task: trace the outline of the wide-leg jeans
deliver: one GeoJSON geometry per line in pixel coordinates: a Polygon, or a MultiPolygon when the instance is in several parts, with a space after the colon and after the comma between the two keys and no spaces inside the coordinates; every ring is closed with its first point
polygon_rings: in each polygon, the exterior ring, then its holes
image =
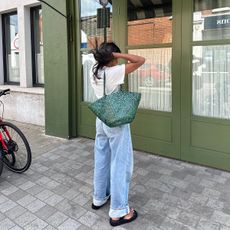
{"type": "Polygon", "coordinates": [[[129,213],[130,209],[128,204],[128,200],[129,186],[133,170],[133,152],[130,129],[130,125],[128,124],[122,125],[118,127],[110,128],[97,118],[96,121],[96,134],[94,154],[95,159],[94,178],[94,190],[93,203],[98,206],[103,205],[111,195],[111,199],[109,215],[112,218],[118,218],[123,216],[129,213]]]}

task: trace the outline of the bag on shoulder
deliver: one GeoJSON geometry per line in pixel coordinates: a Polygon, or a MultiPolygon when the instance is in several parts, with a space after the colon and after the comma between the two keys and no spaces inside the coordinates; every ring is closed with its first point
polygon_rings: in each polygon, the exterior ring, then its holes
{"type": "Polygon", "coordinates": [[[129,123],[130,123],[134,120],[138,107],[141,98],[141,94],[139,93],[120,90],[117,92],[112,93],[108,95],[105,94],[105,72],[104,75],[104,96],[101,98],[90,104],[89,105],[89,109],[102,121],[108,126],[110,127],[114,127],[129,123]]]}

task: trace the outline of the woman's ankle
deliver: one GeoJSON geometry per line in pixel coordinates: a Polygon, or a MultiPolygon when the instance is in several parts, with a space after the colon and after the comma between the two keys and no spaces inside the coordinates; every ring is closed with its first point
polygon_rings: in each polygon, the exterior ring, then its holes
{"type": "MultiPolygon", "coordinates": [[[[129,213],[123,216],[122,218],[127,219],[128,219],[132,218],[134,213],[134,209],[131,209],[129,213]]],[[[121,219],[119,218],[110,218],[114,221],[121,219]]]]}

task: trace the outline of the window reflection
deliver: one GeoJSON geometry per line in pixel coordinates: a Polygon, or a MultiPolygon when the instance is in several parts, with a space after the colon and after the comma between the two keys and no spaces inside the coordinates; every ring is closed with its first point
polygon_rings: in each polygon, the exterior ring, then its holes
{"type": "Polygon", "coordinates": [[[172,48],[156,48],[154,49],[148,49],[129,50],[129,53],[138,55],[142,56],[146,58],[146,62],[139,69],[129,75],[128,81],[129,79],[129,91],[141,92],[142,96],[140,104],[140,108],[162,111],[172,112],[172,104],[171,99],[172,95],[171,80],[171,64],[172,48]]]}
{"type": "Polygon", "coordinates": [[[34,85],[43,85],[44,83],[44,72],[43,45],[43,37],[42,18],[42,10],[40,7],[36,7],[31,9],[31,13],[32,19],[31,17],[32,42],[32,47],[33,53],[32,51],[33,59],[33,79],[34,85]]]}
{"type": "Polygon", "coordinates": [[[6,82],[18,83],[20,78],[20,76],[19,69],[20,71],[19,62],[19,53],[20,49],[19,44],[18,23],[18,20],[17,13],[10,13],[12,14],[7,14],[3,16],[4,36],[5,57],[5,67],[6,82]]]}
{"type": "MultiPolygon", "coordinates": [[[[146,60],[145,64],[129,76],[129,90],[142,93],[142,96],[140,104],[140,108],[159,111],[172,112],[172,97],[171,70],[172,48],[155,48],[149,49],[130,49],[128,53],[144,56],[146,60]]],[[[128,0],[128,45],[137,47],[141,45],[149,45],[171,43],[172,41],[172,1],[170,0],[161,1],[155,0],[150,1],[128,0]]]]}
{"type": "MultiPolygon", "coordinates": [[[[82,63],[83,85],[83,101],[90,102],[96,100],[96,98],[90,82],[92,75],[92,68],[95,63],[95,60],[92,54],[90,54],[86,51],[95,48],[95,40],[97,39],[98,44],[104,41],[104,29],[101,23],[103,21],[101,17],[100,11],[102,7],[97,0],[81,0],[81,47],[82,51],[81,53],[82,63]]],[[[108,20],[109,18],[108,25],[109,25],[106,29],[107,41],[112,41],[112,1],[108,1],[110,2],[107,6],[108,20]]]]}
{"type": "Polygon", "coordinates": [[[141,1],[133,0],[128,2],[128,45],[142,45],[153,44],[172,43],[172,1],[146,1],[145,4],[142,4],[141,1]]]}
{"type": "Polygon", "coordinates": [[[93,54],[83,53],[82,54],[82,67],[84,79],[83,84],[83,97],[84,101],[89,102],[95,101],[96,99],[96,97],[93,89],[91,85],[91,81],[92,75],[93,67],[95,63],[95,58],[94,60],[93,54]]]}
{"type": "Polygon", "coordinates": [[[230,1],[222,0],[213,1],[195,0],[194,2],[193,25],[193,40],[195,41],[208,40],[212,40],[229,39],[230,37],[230,1]]]}
{"type": "MultiPolygon", "coordinates": [[[[103,7],[98,3],[100,1],[94,0],[81,0],[81,48],[87,48],[92,49],[95,45],[95,39],[97,39],[99,44],[104,41],[104,29],[99,27],[98,24],[97,11],[103,7]]],[[[110,2],[106,7],[107,7],[110,13],[110,17],[109,15],[110,21],[110,26],[107,30],[107,39],[108,41],[112,41],[112,26],[111,28],[112,22],[112,6],[110,2]]]]}
{"type": "Polygon", "coordinates": [[[193,47],[193,114],[195,115],[211,117],[222,118],[230,119],[230,45],[221,45],[219,46],[197,46],[193,47]]]}

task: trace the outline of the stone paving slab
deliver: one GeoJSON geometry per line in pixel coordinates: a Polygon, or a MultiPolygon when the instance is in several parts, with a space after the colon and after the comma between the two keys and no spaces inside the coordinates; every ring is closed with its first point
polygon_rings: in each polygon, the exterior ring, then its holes
{"type": "Polygon", "coordinates": [[[0,179],[0,230],[18,230],[22,229],[31,230],[43,229],[48,230],[56,229],[63,230],[108,230],[112,229],[121,230],[208,230],[230,230],[230,173],[223,171],[191,164],[141,152],[135,150],[134,157],[135,165],[133,178],[130,190],[130,206],[135,208],[139,214],[138,219],[132,223],[114,228],[109,225],[108,218],[109,204],[97,211],[91,209],[92,196],[93,158],[93,149],[94,141],[86,138],[79,138],[68,140],[44,135],[44,127],[16,123],[27,136],[33,153],[33,161],[29,170],[23,174],[16,174],[5,168],[0,179]]]}

